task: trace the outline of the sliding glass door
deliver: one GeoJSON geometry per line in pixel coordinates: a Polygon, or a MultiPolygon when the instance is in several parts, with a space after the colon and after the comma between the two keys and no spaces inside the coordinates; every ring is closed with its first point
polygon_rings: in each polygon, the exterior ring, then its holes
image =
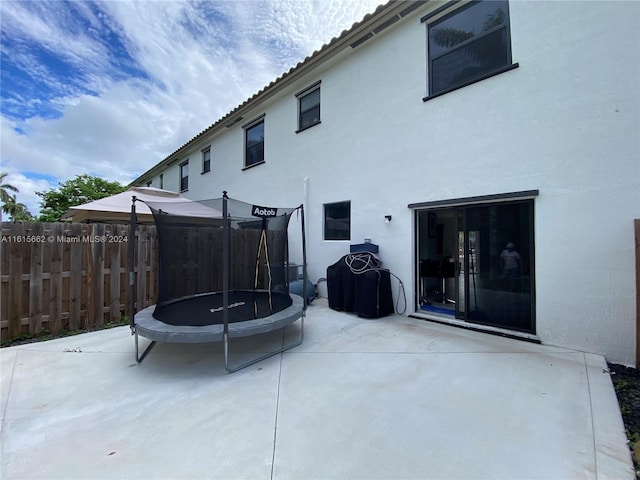
{"type": "Polygon", "coordinates": [[[424,311],[453,316],[464,321],[531,333],[535,332],[534,317],[534,279],[533,200],[518,201],[453,207],[426,210],[418,213],[418,222],[420,274],[420,309],[424,311]]]}

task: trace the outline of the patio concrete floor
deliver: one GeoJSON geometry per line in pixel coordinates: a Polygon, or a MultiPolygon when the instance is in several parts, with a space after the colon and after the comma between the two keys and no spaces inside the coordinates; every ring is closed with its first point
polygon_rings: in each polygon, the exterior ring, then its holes
{"type": "MultiPolygon", "coordinates": [[[[555,347],[537,345],[400,316],[369,320],[331,310],[321,298],[310,305],[305,323],[305,341],[301,346],[230,375],[224,370],[222,344],[157,344],[141,365],[135,362],[133,336],[123,327],[0,350],[2,431],[1,478],[8,479],[377,479],[633,479],[634,473],[618,405],[604,357],[555,347]]],[[[232,343],[232,351],[264,351],[283,339],[273,333],[232,343]]]]}

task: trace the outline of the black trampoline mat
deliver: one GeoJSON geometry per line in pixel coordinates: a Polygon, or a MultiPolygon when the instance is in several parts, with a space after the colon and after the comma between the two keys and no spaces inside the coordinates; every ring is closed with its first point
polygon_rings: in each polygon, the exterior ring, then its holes
{"type": "MultiPolygon", "coordinates": [[[[157,305],[153,313],[153,317],[167,324],[185,326],[203,326],[223,323],[223,311],[222,292],[213,292],[176,301],[163,305],[157,305]]],[[[288,294],[260,291],[230,291],[228,295],[229,311],[228,323],[241,322],[260,318],[264,318],[289,307],[293,303],[288,294]]]]}

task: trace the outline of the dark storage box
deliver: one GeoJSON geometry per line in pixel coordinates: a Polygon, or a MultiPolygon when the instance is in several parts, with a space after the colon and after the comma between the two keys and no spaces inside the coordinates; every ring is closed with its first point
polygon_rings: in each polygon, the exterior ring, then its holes
{"type": "Polygon", "coordinates": [[[374,268],[359,274],[353,274],[346,261],[347,255],[327,268],[327,283],[329,307],[336,310],[351,312],[363,317],[376,318],[395,313],[391,289],[390,273],[387,269],[374,268]]]}
{"type": "Polygon", "coordinates": [[[365,252],[378,253],[378,245],[370,243],[364,243],[362,244],[354,244],[350,245],[350,253],[356,253],[365,252]]]}

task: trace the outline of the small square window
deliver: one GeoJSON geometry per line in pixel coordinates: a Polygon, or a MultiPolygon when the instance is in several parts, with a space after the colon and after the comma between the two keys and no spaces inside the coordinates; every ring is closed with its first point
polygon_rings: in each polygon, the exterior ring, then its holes
{"type": "Polygon", "coordinates": [[[189,170],[189,168],[188,161],[185,162],[181,164],[180,165],[180,191],[184,191],[188,190],[189,170]]]}
{"type": "Polygon", "coordinates": [[[341,202],[326,204],[324,206],[324,240],[350,240],[350,201],[341,202]]]}
{"type": "Polygon", "coordinates": [[[203,150],[202,151],[202,173],[205,173],[210,171],[210,158],[211,154],[210,147],[203,150]]]}
{"type": "Polygon", "coordinates": [[[264,162],[264,120],[260,120],[245,129],[245,168],[264,162]]]}
{"type": "Polygon", "coordinates": [[[299,112],[299,118],[298,127],[299,131],[320,123],[320,87],[318,86],[312,90],[298,96],[299,112]]]}

